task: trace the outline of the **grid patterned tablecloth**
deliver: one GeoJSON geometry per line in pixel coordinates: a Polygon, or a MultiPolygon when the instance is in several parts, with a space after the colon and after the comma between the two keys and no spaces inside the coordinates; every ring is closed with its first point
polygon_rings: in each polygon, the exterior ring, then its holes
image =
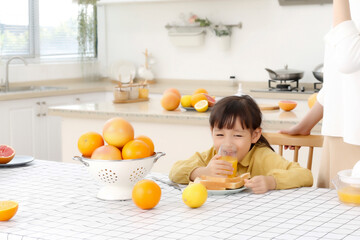
{"type": "MultiPolygon", "coordinates": [[[[95,197],[99,187],[90,176],[84,166],[75,164],[36,160],[27,166],[12,168],[0,168],[0,200],[16,200],[19,204],[19,210],[15,217],[7,222],[0,222],[0,239],[67,239],[94,239],[98,240],[109,239],[262,239],[360,239],[360,207],[352,207],[339,203],[335,190],[308,188],[303,188],[290,190],[274,191],[259,195],[251,194],[248,190],[234,195],[210,196],[205,204],[197,209],[191,209],[182,202],[181,191],[160,182],[158,183],[162,189],[162,197],[160,202],[153,210],[141,210],[134,205],[131,200],[125,201],[106,201],[100,200],[95,197]]],[[[160,174],[152,173],[146,178],[157,177],[167,181],[167,176],[160,174]]]]}

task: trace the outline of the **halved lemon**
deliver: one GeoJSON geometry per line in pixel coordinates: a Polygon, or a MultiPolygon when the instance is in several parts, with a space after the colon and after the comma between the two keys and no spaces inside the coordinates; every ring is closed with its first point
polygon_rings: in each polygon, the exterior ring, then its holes
{"type": "Polygon", "coordinates": [[[0,201],[0,221],[7,221],[11,219],[16,213],[18,209],[18,203],[14,201],[0,201]]]}
{"type": "Polygon", "coordinates": [[[197,102],[194,107],[198,112],[206,112],[208,109],[208,101],[206,100],[201,100],[197,102]]]}

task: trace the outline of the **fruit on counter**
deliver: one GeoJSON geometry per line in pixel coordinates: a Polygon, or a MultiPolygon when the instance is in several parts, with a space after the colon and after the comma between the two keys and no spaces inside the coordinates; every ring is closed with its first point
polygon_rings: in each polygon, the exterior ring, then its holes
{"type": "Polygon", "coordinates": [[[285,111],[290,111],[294,109],[297,105],[297,102],[293,101],[285,100],[280,100],[278,104],[281,109],[285,111]]]}
{"type": "Polygon", "coordinates": [[[168,111],[172,111],[178,108],[178,107],[180,103],[180,97],[174,93],[172,92],[168,92],[163,94],[161,101],[161,104],[164,109],[168,111]]]}
{"type": "Polygon", "coordinates": [[[152,139],[144,135],[139,135],[141,136],[137,136],[134,140],[140,140],[144,142],[149,146],[150,150],[150,156],[153,155],[154,151],[154,144],[152,140],[150,140],[152,139]]]}
{"type": "Polygon", "coordinates": [[[308,104],[309,108],[312,108],[316,101],[317,101],[317,97],[318,93],[313,93],[308,99],[308,104]]]}
{"type": "Polygon", "coordinates": [[[99,147],[104,145],[104,141],[102,135],[96,132],[88,132],[83,134],[82,134],[78,140],[78,148],[84,157],[91,157],[91,156],[95,149],[99,147]]]}
{"type": "Polygon", "coordinates": [[[181,101],[179,102],[181,102],[181,106],[184,107],[191,107],[191,97],[193,96],[189,95],[185,95],[181,97],[181,101]]]}
{"type": "Polygon", "coordinates": [[[151,156],[151,151],[149,146],[144,141],[140,140],[132,140],[125,144],[125,145],[122,150],[122,153],[123,159],[134,159],[145,158],[151,156]]]}
{"type": "Polygon", "coordinates": [[[16,213],[18,209],[18,203],[14,201],[0,201],[0,221],[7,221],[11,219],[16,213]]]}
{"type": "Polygon", "coordinates": [[[192,208],[197,208],[201,206],[206,202],[208,195],[206,187],[200,183],[192,183],[194,184],[189,184],[184,190],[182,194],[182,199],[184,203],[188,206],[192,208]]]}
{"type": "Polygon", "coordinates": [[[202,88],[199,88],[195,90],[193,94],[194,95],[199,93],[203,93],[208,94],[208,91],[206,89],[202,88]]]}
{"type": "Polygon", "coordinates": [[[99,147],[96,149],[95,150],[91,156],[91,159],[102,160],[122,160],[122,155],[120,150],[114,146],[110,145],[106,145],[99,147]]]}
{"type": "Polygon", "coordinates": [[[196,103],[202,100],[207,100],[207,98],[204,94],[200,93],[192,95],[191,100],[191,106],[194,107],[196,103]]]}
{"type": "Polygon", "coordinates": [[[208,109],[208,101],[206,100],[200,100],[200,101],[196,103],[194,107],[196,111],[201,112],[206,112],[208,109]]]}
{"type": "Polygon", "coordinates": [[[136,183],[133,188],[132,193],[132,200],[135,204],[138,207],[145,210],[154,208],[159,202],[161,198],[161,189],[158,184],[151,180],[145,179],[136,183]]]}
{"type": "Polygon", "coordinates": [[[125,119],[118,117],[114,117],[116,118],[112,118],[105,122],[105,124],[103,128],[103,137],[106,142],[110,145],[112,145],[118,148],[119,148],[123,147],[126,143],[134,139],[134,129],[132,125],[127,121],[125,119]]]}
{"type": "Polygon", "coordinates": [[[15,154],[15,150],[11,147],[7,145],[0,145],[0,164],[6,164],[12,160],[14,158],[15,154]]]}
{"type": "Polygon", "coordinates": [[[163,93],[164,96],[165,94],[170,92],[176,94],[179,98],[180,100],[181,96],[181,95],[178,89],[174,88],[168,88],[170,89],[166,89],[163,93]]]}
{"type": "Polygon", "coordinates": [[[205,93],[202,93],[206,96],[208,103],[209,107],[210,107],[214,106],[216,102],[215,97],[213,97],[205,93]]]}

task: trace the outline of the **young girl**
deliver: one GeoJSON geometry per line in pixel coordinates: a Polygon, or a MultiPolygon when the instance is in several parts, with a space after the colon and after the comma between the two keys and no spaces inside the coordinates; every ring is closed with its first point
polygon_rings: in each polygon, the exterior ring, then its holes
{"type": "Polygon", "coordinates": [[[278,189],[285,189],[299,187],[310,187],[313,183],[313,179],[311,171],[302,167],[297,163],[288,161],[273,151],[267,140],[261,134],[261,127],[262,115],[258,106],[250,96],[244,95],[242,96],[233,96],[225,97],[215,104],[211,112],[209,119],[213,141],[213,147],[207,151],[201,153],[197,153],[187,160],[179,161],[174,164],[169,175],[170,180],[179,183],[186,184],[203,175],[216,176],[224,176],[231,175],[233,170],[231,163],[220,159],[220,155],[217,155],[219,148],[222,144],[233,144],[237,147],[238,175],[249,172],[252,178],[245,181],[245,186],[249,188],[255,193],[264,193],[269,190],[278,189]]]}

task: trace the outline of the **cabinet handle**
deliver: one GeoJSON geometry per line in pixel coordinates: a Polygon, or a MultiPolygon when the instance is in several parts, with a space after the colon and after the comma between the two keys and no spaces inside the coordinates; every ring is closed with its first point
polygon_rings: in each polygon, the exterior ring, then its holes
{"type": "Polygon", "coordinates": [[[80,98],[77,98],[74,100],[79,101],[80,101],[80,98]]]}
{"type": "Polygon", "coordinates": [[[46,113],[43,113],[42,116],[46,116],[46,113]]]}
{"type": "Polygon", "coordinates": [[[40,105],[40,102],[36,102],[37,105],[40,105]]]}
{"type": "Polygon", "coordinates": [[[44,105],[46,105],[46,102],[44,101],[41,103],[44,105]]]}
{"type": "Polygon", "coordinates": [[[41,114],[39,113],[35,116],[40,117],[41,117],[41,114]]]}

